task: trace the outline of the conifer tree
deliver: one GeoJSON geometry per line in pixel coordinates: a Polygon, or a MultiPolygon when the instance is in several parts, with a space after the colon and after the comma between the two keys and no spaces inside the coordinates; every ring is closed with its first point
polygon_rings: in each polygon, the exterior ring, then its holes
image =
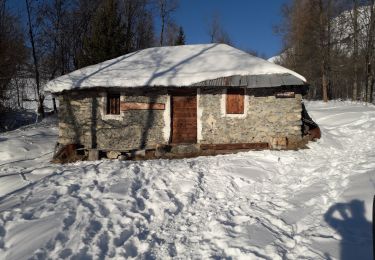
{"type": "Polygon", "coordinates": [[[175,45],[185,45],[185,34],[183,29],[181,25],[179,28],[179,33],[176,40],[175,45]]]}

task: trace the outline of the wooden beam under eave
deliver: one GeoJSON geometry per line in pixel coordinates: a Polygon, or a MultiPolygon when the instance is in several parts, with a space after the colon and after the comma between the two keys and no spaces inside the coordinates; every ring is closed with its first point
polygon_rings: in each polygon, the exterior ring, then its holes
{"type": "Polygon", "coordinates": [[[120,106],[121,111],[134,110],[165,110],[165,104],[161,103],[148,103],[130,102],[122,102],[121,101],[120,106]]]}

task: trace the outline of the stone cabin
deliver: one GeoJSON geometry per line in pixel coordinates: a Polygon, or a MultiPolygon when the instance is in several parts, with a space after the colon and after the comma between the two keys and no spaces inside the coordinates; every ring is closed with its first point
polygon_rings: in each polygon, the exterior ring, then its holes
{"type": "Polygon", "coordinates": [[[45,90],[54,94],[59,100],[59,143],[63,145],[79,144],[88,150],[121,151],[151,150],[164,145],[193,144],[200,149],[258,149],[265,148],[276,149],[299,148],[305,144],[301,128],[302,97],[308,88],[304,77],[292,71],[224,44],[203,44],[152,48],[135,52],[72,72],[48,82],[45,90]]]}

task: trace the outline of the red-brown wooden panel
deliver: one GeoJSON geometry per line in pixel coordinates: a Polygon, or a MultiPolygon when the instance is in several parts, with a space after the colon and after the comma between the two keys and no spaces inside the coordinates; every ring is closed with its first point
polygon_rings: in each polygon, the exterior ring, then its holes
{"type": "Polygon", "coordinates": [[[196,116],[194,112],[189,110],[185,110],[187,111],[183,111],[177,112],[176,111],[175,116],[180,117],[195,118],[196,118],[196,116]]]}
{"type": "Polygon", "coordinates": [[[244,90],[242,89],[229,89],[227,90],[226,103],[226,113],[229,114],[243,114],[244,112],[244,90]]]}
{"type": "Polygon", "coordinates": [[[172,95],[172,143],[196,143],[197,139],[197,105],[196,94],[192,95],[192,93],[180,93],[182,94],[172,95]]]}
{"type": "Polygon", "coordinates": [[[146,103],[128,102],[121,102],[121,111],[132,110],[165,110],[165,104],[161,103],[146,103]]]}

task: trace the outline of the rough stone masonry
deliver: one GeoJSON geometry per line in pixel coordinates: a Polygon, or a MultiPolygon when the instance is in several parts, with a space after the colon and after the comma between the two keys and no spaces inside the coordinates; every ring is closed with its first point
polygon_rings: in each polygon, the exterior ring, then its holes
{"type": "Polygon", "coordinates": [[[207,144],[224,143],[269,143],[271,148],[279,149],[284,148],[297,148],[302,145],[301,120],[302,105],[301,107],[302,98],[302,94],[296,94],[294,98],[276,98],[275,95],[265,94],[268,96],[260,95],[252,95],[252,93],[246,93],[247,96],[244,115],[234,116],[225,115],[223,111],[223,91],[219,90],[201,90],[201,95],[199,99],[199,105],[202,110],[202,138],[201,143],[207,144]]]}
{"type": "MultiPolygon", "coordinates": [[[[245,111],[243,115],[237,116],[226,115],[223,111],[223,97],[225,97],[225,89],[210,89],[200,88],[198,92],[197,102],[198,110],[198,143],[207,144],[254,143],[267,142],[273,149],[298,148],[303,145],[301,127],[302,95],[297,93],[293,98],[276,98],[272,90],[261,94],[247,89],[245,111]]],[[[74,143],[83,145],[86,149],[117,150],[124,151],[128,150],[153,148],[157,145],[168,144],[169,140],[164,133],[166,125],[171,123],[165,120],[165,113],[170,113],[170,110],[135,110],[121,111],[120,115],[105,115],[106,93],[102,88],[94,90],[82,90],[65,92],[59,95],[59,143],[64,144],[74,143]]],[[[168,103],[168,89],[159,89],[155,91],[147,91],[140,89],[111,89],[110,92],[117,91],[121,94],[121,102],[168,103]]]]}

